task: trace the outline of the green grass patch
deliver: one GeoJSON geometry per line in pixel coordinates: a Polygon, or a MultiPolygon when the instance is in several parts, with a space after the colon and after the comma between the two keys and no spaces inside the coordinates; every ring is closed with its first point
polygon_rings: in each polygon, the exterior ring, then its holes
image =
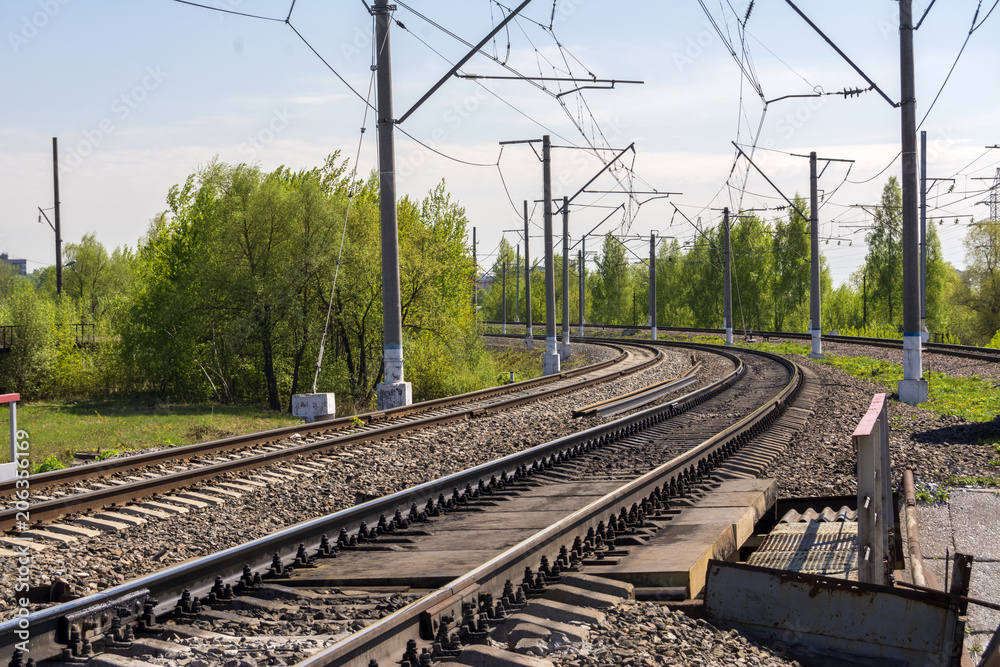
{"type": "MultiPolygon", "coordinates": [[[[1000,410],[1000,391],[993,382],[976,376],[966,377],[950,377],[938,372],[925,372],[923,376],[928,382],[929,401],[920,406],[942,414],[959,416],[970,421],[990,421],[1000,410]]],[[[818,362],[838,368],[857,378],[874,380],[894,391],[897,382],[903,378],[902,365],[863,357],[828,357],[818,362]]]]}
{"type": "Polygon", "coordinates": [[[240,434],[260,431],[298,423],[299,419],[288,414],[269,411],[257,407],[155,403],[131,400],[60,401],[42,401],[30,403],[22,402],[18,407],[18,428],[28,432],[32,465],[40,471],[56,469],[56,465],[69,463],[77,451],[97,452],[98,457],[105,458],[130,450],[154,447],[185,445],[240,434]]]}
{"type": "Polygon", "coordinates": [[[745,347],[749,349],[756,350],[778,354],[793,354],[807,356],[811,351],[811,344],[799,343],[788,341],[778,343],[764,342],[747,343],[737,340],[736,345],[741,347],[745,347]]]}
{"type": "Polygon", "coordinates": [[[1000,477],[992,476],[968,477],[953,477],[949,477],[947,484],[951,486],[980,486],[1000,488],[1000,477]]]}

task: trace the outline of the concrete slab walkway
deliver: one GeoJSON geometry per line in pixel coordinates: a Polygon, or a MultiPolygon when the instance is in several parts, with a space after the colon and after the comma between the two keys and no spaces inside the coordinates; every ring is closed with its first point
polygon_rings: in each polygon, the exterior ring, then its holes
{"type": "MultiPolygon", "coordinates": [[[[974,556],[970,589],[970,597],[1000,604],[1000,492],[993,489],[958,489],[950,489],[950,500],[945,503],[917,503],[920,538],[925,568],[933,572],[941,585],[945,585],[945,564],[957,551],[974,556]]],[[[970,604],[965,645],[975,663],[1000,625],[1000,612],[970,604]]]]}

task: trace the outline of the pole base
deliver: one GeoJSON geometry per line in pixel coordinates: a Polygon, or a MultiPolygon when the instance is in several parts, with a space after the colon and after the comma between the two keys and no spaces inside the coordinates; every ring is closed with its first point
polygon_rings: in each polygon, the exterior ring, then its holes
{"type": "Polygon", "coordinates": [[[568,359],[571,355],[571,345],[570,341],[565,343],[560,343],[559,350],[559,355],[560,359],[568,359]]]}
{"type": "Polygon", "coordinates": [[[561,360],[559,354],[546,352],[543,356],[543,375],[547,376],[559,373],[561,360]]]}
{"type": "Polygon", "coordinates": [[[377,410],[383,410],[412,404],[412,384],[408,382],[397,382],[395,383],[380,383],[376,385],[377,399],[377,410]]]}
{"type": "Polygon", "coordinates": [[[809,359],[815,359],[817,360],[826,358],[824,357],[826,356],[822,353],[814,353],[812,352],[807,355],[809,359]]]}
{"type": "Polygon", "coordinates": [[[526,350],[529,351],[533,350],[533,336],[530,331],[529,331],[525,337],[525,342],[526,350]]]}
{"type": "Polygon", "coordinates": [[[305,423],[311,423],[322,419],[333,418],[336,412],[335,393],[298,394],[292,395],[292,415],[302,418],[305,423]]]}
{"type": "Polygon", "coordinates": [[[904,380],[899,380],[897,389],[899,400],[904,403],[915,405],[927,402],[928,398],[928,386],[926,380],[904,380]]]}

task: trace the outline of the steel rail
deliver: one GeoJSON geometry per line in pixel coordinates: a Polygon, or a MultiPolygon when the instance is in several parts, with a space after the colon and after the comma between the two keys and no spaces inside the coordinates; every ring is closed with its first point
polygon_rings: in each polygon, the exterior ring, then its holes
{"type": "Polygon", "coordinates": [[[393,516],[397,509],[406,514],[412,506],[471,485],[475,489],[480,481],[513,473],[519,469],[543,470],[553,465],[558,455],[579,454],[628,436],[645,426],[662,421],[696,406],[727,389],[745,374],[746,367],[738,357],[726,351],[680,343],[669,346],[701,349],[731,358],[738,366],[726,377],[675,400],[490,462],[319,518],[303,522],[258,539],[197,560],[185,562],[89,596],[37,611],[22,619],[16,618],[0,624],[0,661],[9,660],[18,641],[17,631],[20,623],[27,623],[31,635],[30,654],[37,660],[57,656],[65,644],[69,630],[69,618],[93,634],[100,635],[109,628],[112,609],[127,623],[134,621],[142,612],[143,600],[156,600],[150,609],[160,616],[172,610],[177,597],[186,589],[198,597],[208,592],[218,575],[227,580],[239,578],[246,563],[254,570],[267,570],[275,554],[287,561],[297,553],[299,543],[313,550],[327,534],[334,538],[342,528],[351,532],[357,530],[362,521],[374,526],[382,515],[393,516]]]}
{"type": "Polygon", "coordinates": [[[641,503],[683,470],[694,468],[711,459],[720,449],[778,417],[800,388],[801,375],[795,365],[775,355],[750,351],[776,360],[790,370],[790,381],[773,397],[742,420],[684,453],[535,534],[467,574],[332,646],[298,663],[296,667],[363,666],[375,659],[380,664],[393,664],[404,651],[407,640],[419,637],[429,639],[427,628],[434,628],[443,615],[461,619],[462,603],[476,601],[480,592],[490,592],[499,600],[505,581],[518,581],[527,567],[535,565],[543,555],[554,560],[561,546],[569,545],[619,508],[641,503]]]}
{"type": "MultiPolygon", "coordinates": [[[[248,470],[338,447],[344,447],[396,437],[419,429],[442,425],[511,409],[527,403],[577,390],[646,368],[663,358],[661,350],[655,356],[632,367],[582,380],[569,385],[545,389],[525,396],[518,396],[485,406],[475,406],[442,415],[427,416],[415,420],[391,423],[355,433],[343,435],[254,455],[193,468],[148,479],[30,504],[30,515],[33,523],[56,520],[68,514],[127,503],[138,499],[168,492],[228,473],[248,470]]],[[[0,531],[13,531],[18,524],[18,508],[12,507],[0,511],[0,531]]],[[[639,343],[636,347],[651,347],[639,343]]]]}
{"type": "MultiPolygon", "coordinates": [[[[183,460],[206,454],[265,444],[289,437],[294,434],[307,435],[356,428],[358,420],[369,426],[394,418],[418,414],[435,409],[451,407],[478,400],[531,388],[608,367],[624,360],[627,354],[619,341],[606,343],[620,352],[616,358],[570,370],[556,375],[538,377],[497,387],[483,389],[451,397],[443,397],[405,406],[352,416],[296,425],[150,452],[37,474],[29,477],[30,488],[36,490],[56,484],[73,482],[99,475],[106,475],[172,460],[183,460]]],[[[0,494],[9,494],[15,490],[15,480],[0,482],[0,494]]],[[[637,346],[642,347],[643,342],[637,341],[637,346]]]]}

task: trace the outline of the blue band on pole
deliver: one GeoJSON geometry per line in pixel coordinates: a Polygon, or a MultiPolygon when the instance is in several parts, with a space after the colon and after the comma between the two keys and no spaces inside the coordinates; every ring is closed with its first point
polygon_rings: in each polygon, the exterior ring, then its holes
{"type": "Polygon", "coordinates": [[[385,350],[389,350],[402,349],[402,345],[386,345],[382,347],[385,350]]]}
{"type": "Polygon", "coordinates": [[[915,337],[922,336],[922,332],[904,332],[904,337],[915,337]]]}

